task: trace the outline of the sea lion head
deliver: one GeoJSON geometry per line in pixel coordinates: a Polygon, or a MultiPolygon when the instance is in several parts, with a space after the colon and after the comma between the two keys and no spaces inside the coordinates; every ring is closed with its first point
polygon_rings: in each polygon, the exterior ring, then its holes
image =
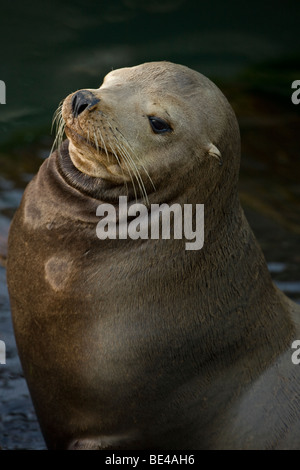
{"type": "Polygon", "coordinates": [[[117,186],[129,188],[137,196],[147,198],[148,194],[163,185],[180,186],[191,176],[199,175],[199,185],[200,197],[204,201],[207,196],[221,180],[221,173],[228,173],[225,178],[229,187],[237,177],[239,164],[240,144],[238,125],[234,114],[227,100],[218,88],[205,76],[184,66],[166,62],[152,62],[133,67],[114,70],[107,74],[99,89],[83,89],[69,95],[64,101],[62,107],[62,125],[69,140],[69,155],[74,165],[80,172],[93,178],[100,178],[117,186]]]}

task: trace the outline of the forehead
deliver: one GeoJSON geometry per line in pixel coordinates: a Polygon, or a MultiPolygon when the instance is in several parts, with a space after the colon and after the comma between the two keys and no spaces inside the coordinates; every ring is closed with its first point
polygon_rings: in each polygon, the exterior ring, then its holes
{"type": "Polygon", "coordinates": [[[183,93],[195,91],[200,86],[200,74],[186,67],[168,63],[150,63],[132,67],[124,68],[111,71],[105,76],[103,84],[106,86],[111,85],[119,86],[125,83],[147,88],[156,88],[163,87],[164,90],[175,91],[178,93],[183,93]]]}
{"type": "Polygon", "coordinates": [[[154,112],[164,110],[167,114],[171,113],[174,119],[178,112],[183,113],[185,108],[188,107],[188,101],[184,98],[180,89],[176,90],[169,83],[161,82],[161,77],[151,78],[143,73],[143,77],[133,73],[131,69],[120,69],[109,73],[105,78],[101,89],[107,91],[109,99],[120,104],[134,105],[138,109],[142,108],[144,112],[154,112]]]}
{"type": "Polygon", "coordinates": [[[124,72],[124,69],[118,69],[110,72],[104,77],[103,84],[107,85],[110,84],[120,84],[124,83],[125,80],[126,82],[126,76],[124,72]]]}

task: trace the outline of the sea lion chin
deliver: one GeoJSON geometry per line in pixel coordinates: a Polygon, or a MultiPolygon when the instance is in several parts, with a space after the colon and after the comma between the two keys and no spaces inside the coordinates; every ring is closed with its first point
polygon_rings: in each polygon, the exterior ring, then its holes
{"type": "Polygon", "coordinates": [[[28,186],[10,228],[7,270],[8,283],[15,334],[23,369],[48,449],[296,449],[300,447],[299,372],[291,360],[293,340],[300,339],[300,309],[274,286],[261,251],[246,220],[238,199],[238,178],[240,155],[240,140],[238,123],[231,107],[221,91],[206,77],[186,67],[166,62],[154,62],[110,72],[99,89],[80,90],[67,96],[57,114],[59,148],[43,163],[38,173],[28,186]],[[97,207],[108,202],[115,206],[120,196],[127,196],[129,203],[162,204],[205,204],[205,243],[201,250],[187,251],[184,239],[97,239],[97,207]],[[60,142],[65,129],[68,140],[60,142]]]}

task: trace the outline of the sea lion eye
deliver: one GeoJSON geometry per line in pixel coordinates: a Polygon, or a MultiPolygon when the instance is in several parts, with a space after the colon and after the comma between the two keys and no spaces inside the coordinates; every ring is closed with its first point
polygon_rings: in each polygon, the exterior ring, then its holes
{"type": "Polygon", "coordinates": [[[157,134],[159,134],[172,131],[172,129],[168,123],[164,120],[160,118],[152,116],[149,116],[148,118],[153,131],[157,134]]]}

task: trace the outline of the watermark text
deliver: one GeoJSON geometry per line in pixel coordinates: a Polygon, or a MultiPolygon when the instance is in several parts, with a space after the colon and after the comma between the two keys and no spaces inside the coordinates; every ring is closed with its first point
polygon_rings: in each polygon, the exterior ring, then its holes
{"type": "Polygon", "coordinates": [[[292,93],[291,99],[293,104],[298,105],[300,102],[300,80],[294,80],[292,84],[291,88],[296,90],[292,93]]]}
{"type": "Polygon", "coordinates": [[[0,340],[0,364],[6,364],[6,346],[4,341],[0,340]]]}
{"type": "Polygon", "coordinates": [[[130,238],[134,240],[139,239],[183,239],[187,240],[185,244],[185,250],[200,250],[204,244],[204,204],[196,204],[194,208],[192,204],[184,204],[183,206],[177,203],[170,205],[165,203],[161,204],[151,204],[150,208],[143,204],[139,203],[132,204],[128,206],[126,196],[119,196],[118,216],[114,205],[107,203],[102,204],[97,207],[96,215],[101,217],[96,229],[97,237],[102,240],[109,239],[125,239],[130,238]]]}
{"type": "Polygon", "coordinates": [[[0,104],[6,104],[6,86],[4,81],[0,80],[0,104]]]}
{"type": "Polygon", "coordinates": [[[294,348],[295,350],[291,357],[293,364],[298,365],[300,364],[300,340],[296,340],[294,341],[293,342],[291,346],[293,350],[294,348]]]}

